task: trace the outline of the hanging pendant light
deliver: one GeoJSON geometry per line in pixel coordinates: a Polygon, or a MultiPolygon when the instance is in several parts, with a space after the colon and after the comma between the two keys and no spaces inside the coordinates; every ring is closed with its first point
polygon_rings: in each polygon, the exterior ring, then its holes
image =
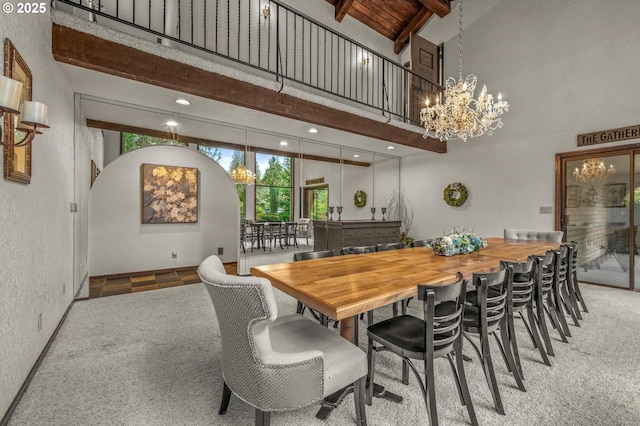
{"type": "MultiPolygon", "coordinates": [[[[255,173],[248,169],[247,169],[245,165],[239,165],[231,170],[229,174],[234,183],[238,185],[254,185],[255,183],[256,177],[255,173]]],[[[246,164],[246,161],[248,150],[245,145],[244,161],[246,164]]]]}
{"type": "Polygon", "coordinates": [[[502,99],[501,92],[496,98],[491,94],[487,93],[487,87],[484,85],[477,99],[473,98],[478,78],[472,73],[462,80],[462,6],[463,0],[459,0],[459,77],[457,81],[451,76],[446,82],[444,95],[436,95],[434,104],[427,97],[425,106],[420,113],[421,124],[425,127],[424,138],[430,137],[439,139],[442,141],[460,139],[464,141],[468,139],[486,134],[490,135],[498,128],[502,127],[501,115],[508,110],[508,103],[502,99]]]}

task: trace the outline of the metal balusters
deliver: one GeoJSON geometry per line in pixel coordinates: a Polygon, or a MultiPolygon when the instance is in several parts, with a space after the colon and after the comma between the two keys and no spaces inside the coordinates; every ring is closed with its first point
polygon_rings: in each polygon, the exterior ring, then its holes
{"type": "Polygon", "coordinates": [[[423,100],[408,102],[413,91],[421,96],[442,90],[439,86],[426,82],[398,63],[374,52],[365,46],[321,24],[317,21],[275,0],[265,2],[270,11],[269,16],[264,16],[260,7],[256,11],[255,2],[246,2],[239,0],[207,0],[182,4],[182,0],[172,2],[153,0],[98,0],[96,10],[78,0],[58,0],[63,3],[102,17],[100,24],[107,25],[110,20],[152,33],[160,39],[186,45],[272,74],[283,85],[285,80],[308,86],[358,104],[379,110],[383,115],[407,121],[410,113],[423,100]],[[230,9],[237,5],[237,13],[230,9]]]}

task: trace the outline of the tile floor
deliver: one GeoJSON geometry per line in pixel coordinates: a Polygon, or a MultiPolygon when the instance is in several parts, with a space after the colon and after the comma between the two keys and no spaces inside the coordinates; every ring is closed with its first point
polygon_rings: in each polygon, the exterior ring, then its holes
{"type": "MultiPolygon", "coordinates": [[[[169,287],[200,283],[201,281],[197,273],[197,266],[192,267],[182,268],[174,270],[170,270],[143,272],[128,274],[120,274],[111,276],[91,277],[90,282],[90,298],[94,298],[131,293],[169,287]]],[[[229,263],[224,265],[228,274],[235,274],[237,267],[235,263],[229,263]]]]}

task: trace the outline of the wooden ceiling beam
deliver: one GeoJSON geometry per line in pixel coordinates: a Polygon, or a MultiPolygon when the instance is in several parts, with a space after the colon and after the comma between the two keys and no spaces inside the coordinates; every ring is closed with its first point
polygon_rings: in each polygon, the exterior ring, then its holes
{"type": "Polygon", "coordinates": [[[422,5],[423,5],[434,13],[441,18],[448,15],[451,11],[451,6],[449,1],[445,0],[419,0],[422,5]]]}
{"type": "Polygon", "coordinates": [[[342,21],[349,11],[352,5],[354,0],[338,0],[335,5],[335,20],[339,22],[343,22],[342,21]]]}
{"type": "Polygon", "coordinates": [[[415,33],[420,30],[427,20],[435,13],[425,7],[423,7],[415,16],[412,20],[396,38],[394,42],[394,52],[398,54],[406,47],[409,42],[411,34],[415,33]]]}
{"type": "Polygon", "coordinates": [[[435,139],[424,139],[420,133],[389,125],[382,121],[378,121],[299,98],[218,74],[180,62],[160,57],[140,50],[56,24],[52,28],[52,54],[56,61],[73,65],[181,92],[288,118],[331,128],[433,152],[442,153],[447,152],[447,145],[435,139]]]}

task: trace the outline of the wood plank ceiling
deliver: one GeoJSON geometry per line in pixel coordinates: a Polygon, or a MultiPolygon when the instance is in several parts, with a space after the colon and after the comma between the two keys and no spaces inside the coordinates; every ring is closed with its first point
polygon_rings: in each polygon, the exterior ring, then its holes
{"type": "Polygon", "coordinates": [[[388,38],[394,41],[394,53],[400,53],[409,42],[410,35],[419,31],[429,19],[434,14],[441,18],[449,14],[451,10],[450,0],[325,0],[335,6],[335,18],[339,23],[347,14],[388,38]]]}

